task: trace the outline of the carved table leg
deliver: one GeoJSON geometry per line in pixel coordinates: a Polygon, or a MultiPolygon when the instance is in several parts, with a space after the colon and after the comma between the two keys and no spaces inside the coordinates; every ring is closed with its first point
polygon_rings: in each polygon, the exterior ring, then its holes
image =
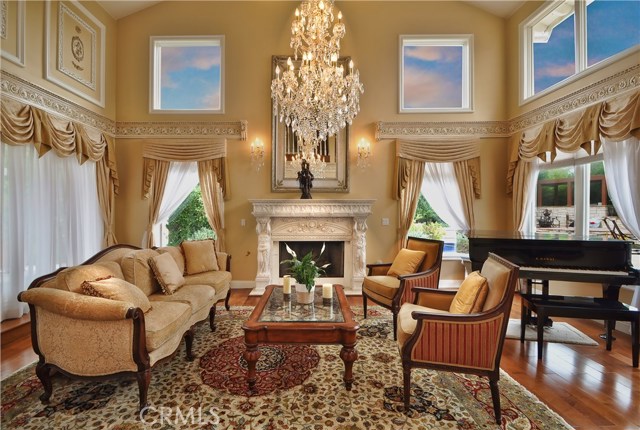
{"type": "Polygon", "coordinates": [[[354,379],[352,370],[354,361],[357,359],[358,355],[357,351],[354,346],[350,346],[344,345],[340,353],[340,356],[344,363],[345,367],[344,378],[343,377],[347,391],[351,390],[354,379]]]}
{"type": "Polygon", "coordinates": [[[247,380],[249,387],[249,389],[252,393],[255,389],[256,377],[256,364],[260,356],[260,351],[257,344],[246,344],[246,349],[243,356],[247,363],[248,368],[247,373],[247,380]]]}

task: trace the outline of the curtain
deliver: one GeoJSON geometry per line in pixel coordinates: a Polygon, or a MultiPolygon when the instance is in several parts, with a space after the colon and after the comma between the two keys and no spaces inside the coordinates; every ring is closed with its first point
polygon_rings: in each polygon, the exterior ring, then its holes
{"type": "Polygon", "coordinates": [[[70,266],[86,260],[100,250],[103,233],[100,204],[96,191],[98,162],[86,162],[81,165],[73,158],[58,156],[52,151],[39,158],[39,153],[33,145],[14,146],[2,143],[0,153],[0,164],[3,168],[2,181],[0,185],[1,225],[0,283],[2,300],[0,319],[18,318],[28,311],[26,305],[17,301],[17,295],[26,288],[36,278],[64,266],[70,266]]]}
{"type": "Polygon", "coordinates": [[[402,247],[406,245],[408,231],[412,223],[420,193],[424,176],[425,163],[455,163],[453,177],[457,178],[456,186],[460,191],[463,212],[471,229],[474,227],[473,198],[480,198],[480,151],[478,139],[448,139],[442,140],[420,139],[396,140],[396,170],[394,175],[393,196],[400,201],[399,220],[399,242],[402,247]]]}
{"type": "Polygon", "coordinates": [[[198,184],[197,164],[194,162],[170,162],[164,194],[159,210],[158,219],[154,227],[154,246],[165,245],[167,243],[161,243],[160,232],[159,226],[166,223],[171,215],[182,203],[198,184]]]}
{"type": "Polygon", "coordinates": [[[95,170],[97,176],[96,189],[99,198],[101,211],[100,216],[104,224],[104,235],[102,242],[105,247],[116,243],[116,239],[112,229],[114,217],[114,199],[119,190],[119,186],[115,156],[115,149],[111,138],[96,130],[64,118],[59,118],[35,107],[4,97],[0,106],[1,112],[0,140],[5,144],[14,145],[33,145],[40,157],[52,150],[59,157],[75,157],[78,163],[82,164],[88,161],[98,162],[98,166],[95,170]]]}
{"type": "Polygon", "coordinates": [[[421,190],[422,194],[426,196],[431,206],[438,215],[452,228],[458,230],[465,230],[471,228],[465,215],[461,195],[452,193],[447,191],[459,188],[458,183],[454,171],[454,163],[426,163],[425,168],[424,179],[421,190]]]}
{"type": "Polygon", "coordinates": [[[226,250],[224,225],[224,200],[223,196],[224,192],[219,179],[223,174],[223,164],[221,159],[198,161],[198,172],[204,208],[209,223],[216,234],[216,240],[215,245],[217,250],[223,252],[226,250]]]}
{"type": "Polygon", "coordinates": [[[620,140],[631,136],[640,137],[640,91],[635,91],[569,114],[560,118],[541,124],[512,136],[511,147],[507,177],[507,194],[513,196],[513,221],[516,228],[521,231],[526,229],[528,217],[533,215],[528,213],[535,190],[537,171],[533,162],[536,158],[553,161],[559,149],[564,152],[575,152],[581,149],[591,155],[597,153],[603,139],[620,140]]]}
{"type": "MultiPolygon", "coordinates": [[[[143,150],[143,197],[148,198],[155,194],[152,189],[160,186],[157,169],[161,163],[175,161],[185,162],[198,161],[198,171],[205,213],[211,227],[217,235],[216,248],[220,251],[225,251],[224,212],[224,199],[230,197],[226,152],[226,139],[181,139],[173,142],[149,140],[144,143],[143,150]]],[[[149,222],[155,219],[153,212],[155,208],[152,198],[152,203],[150,207],[149,222]]],[[[152,223],[147,228],[147,237],[152,236],[152,223]]]]}
{"type": "Polygon", "coordinates": [[[617,141],[604,140],[603,150],[605,167],[605,177],[609,195],[616,211],[624,224],[636,237],[640,239],[640,143],[638,137],[629,137],[628,139],[617,141]]]}
{"type": "Polygon", "coordinates": [[[154,241],[153,227],[158,221],[160,209],[166,186],[170,162],[159,160],[153,160],[153,175],[151,179],[151,186],[149,192],[149,198],[150,202],[146,235],[146,241],[143,236],[143,247],[149,248],[153,247],[154,241]]]}
{"type": "Polygon", "coordinates": [[[405,185],[401,188],[400,195],[399,220],[399,230],[400,248],[406,247],[407,243],[407,236],[415,214],[424,176],[425,166],[424,162],[413,160],[400,159],[399,162],[402,172],[402,181],[405,185]]]}

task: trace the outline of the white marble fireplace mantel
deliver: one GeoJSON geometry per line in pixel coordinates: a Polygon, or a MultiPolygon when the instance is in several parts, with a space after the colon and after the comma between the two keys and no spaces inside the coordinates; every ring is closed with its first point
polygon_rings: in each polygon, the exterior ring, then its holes
{"type": "Polygon", "coordinates": [[[322,199],[299,200],[293,199],[262,199],[250,201],[254,207],[252,212],[257,222],[256,231],[258,235],[258,240],[256,288],[252,291],[251,295],[261,295],[266,285],[282,283],[279,274],[279,241],[343,241],[345,246],[344,251],[344,277],[323,279],[323,281],[342,284],[348,294],[360,294],[366,267],[366,221],[371,212],[374,200],[322,199]]]}

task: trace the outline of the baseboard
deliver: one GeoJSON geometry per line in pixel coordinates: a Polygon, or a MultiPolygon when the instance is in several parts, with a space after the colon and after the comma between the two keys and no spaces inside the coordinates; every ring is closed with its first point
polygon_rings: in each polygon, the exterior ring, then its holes
{"type": "Polygon", "coordinates": [[[232,280],[230,284],[231,289],[254,289],[255,285],[255,281],[246,281],[232,280]]]}

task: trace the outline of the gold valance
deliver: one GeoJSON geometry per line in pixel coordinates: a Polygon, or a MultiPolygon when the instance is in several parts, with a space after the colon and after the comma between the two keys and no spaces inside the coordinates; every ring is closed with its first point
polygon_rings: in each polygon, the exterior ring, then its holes
{"type": "Polygon", "coordinates": [[[518,133],[511,137],[511,150],[507,178],[507,193],[512,196],[514,176],[519,160],[528,161],[538,157],[545,161],[548,153],[551,160],[555,159],[557,150],[564,152],[575,152],[582,148],[589,154],[595,153],[599,150],[601,143],[601,137],[614,140],[621,140],[630,135],[640,137],[640,90],[608,100],[518,133]]]}
{"type": "Polygon", "coordinates": [[[474,194],[478,199],[480,195],[480,139],[455,139],[416,139],[406,140],[400,139],[396,140],[396,172],[394,176],[394,198],[400,199],[401,192],[407,187],[407,183],[413,175],[410,160],[426,163],[445,163],[466,161],[466,166],[472,181],[474,194]]]}
{"type": "Polygon", "coordinates": [[[191,161],[202,162],[213,160],[207,165],[214,170],[217,181],[222,189],[223,196],[229,198],[229,185],[227,163],[227,144],[226,139],[171,139],[170,141],[164,140],[148,140],[143,142],[143,197],[148,198],[150,194],[156,165],[156,160],[161,161],[187,162],[191,161]]]}

